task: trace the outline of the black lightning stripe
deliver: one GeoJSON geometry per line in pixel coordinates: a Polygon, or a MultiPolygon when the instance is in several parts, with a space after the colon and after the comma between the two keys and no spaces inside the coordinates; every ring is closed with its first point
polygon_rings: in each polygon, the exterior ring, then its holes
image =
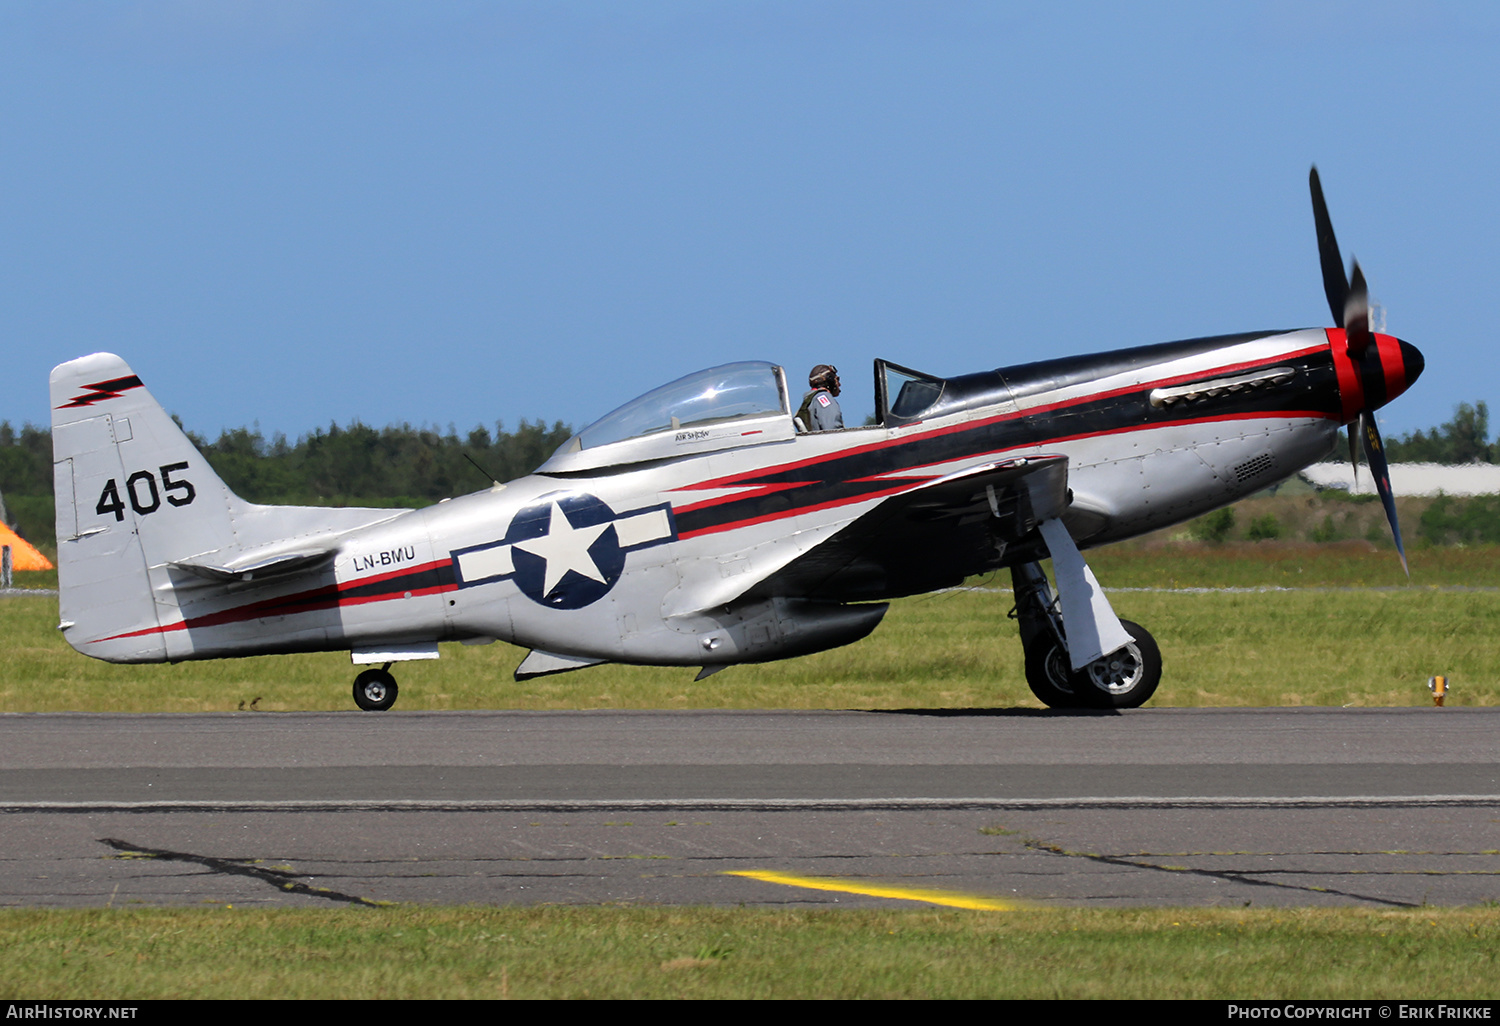
{"type": "MultiPolygon", "coordinates": [[[[864,496],[901,489],[929,478],[919,468],[1078,438],[1186,423],[1284,415],[1340,416],[1336,376],[1326,347],[1292,359],[1272,359],[1264,366],[1293,366],[1299,371],[1290,385],[1217,397],[1209,404],[1181,403],[1155,408],[1148,397],[1157,382],[1102,397],[1085,397],[1017,415],[984,419],[968,425],[784,467],[777,467],[699,484],[696,488],[745,488],[749,494],[677,508],[675,513],[680,537],[715,531],[859,500],[864,496]]],[[[969,408],[1000,402],[1007,397],[996,374],[950,379],[944,398],[966,387],[978,392],[988,378],[987,395],[957,396],[969,408]]],[[[1012,393],[1028,391],[1022,382],[1010,382],[1012,393]]],[[[1106,377],[1106,368],[1090,368],[1093,377],[1106,377]]]]}
{"type": "Polygon", "coordinates": [[[117,398],[126,390],[143,386],[138,376],[131,376],[83,385],[86,391],[76,396],[69,402],[61,405],[58,409],[85,407],[101,401],[117,398]]]}

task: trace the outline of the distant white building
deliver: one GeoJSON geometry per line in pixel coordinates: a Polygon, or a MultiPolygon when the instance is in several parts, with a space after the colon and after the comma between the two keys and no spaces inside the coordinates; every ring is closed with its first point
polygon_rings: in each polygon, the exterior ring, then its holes
{"type": "MultiPolygon", "coordinates": [[[[1448,465],[1414,464],[1390,464],[1390,477],[1393,491],[1400,496],[1435,496],[1440,493],[1453,496],[1468,496],[1500,493],[1500,465],[1484,464],[1448,465]]],[[[1356,486],[1354,473],[1348,461],[1313,464],[1298,475],[1318,489],[1335,488],[1349,491],[1354,494],[1375,494],[1373,479],[1368,467],[1361,463],[1356,486]]]]}

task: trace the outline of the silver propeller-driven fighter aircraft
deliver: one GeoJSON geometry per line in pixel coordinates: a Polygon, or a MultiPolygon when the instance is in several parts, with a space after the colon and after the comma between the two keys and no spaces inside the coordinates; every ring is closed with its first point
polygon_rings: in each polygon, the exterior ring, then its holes
{"type": "Polygon", "coordinates": [[[102,352],[59,365],[51,375],[62,631],[78,652],[114,662],[161,662],[296,651],[349,650],[360,665],[353,697],[363,710],[388,709],[396,699],[395,661],[438,657],[440,641],[505,641],[531,649],[515,671],[517,680],[609,662],[700,667],[699,679],[733,664],[790,658],[854,642],[876,628],[891,598],[953,586],[971,576],[1010,567],[1029,686],[1048,706],[1138,707],[1156,689],[1162,658],[1149,632],[1117,617],[1079,551],[1179,523],[1263,489],[1330,453],[1341,425],[1362,442],[1399,547],[1399,530],[1374,411],[1407,389],[1424,367],[1416,347],[1370,329],[1364,274],[1347,279],[1314,169],[1311,184],[1325,289],[1337,327],[1212,336],[944,378],[875,360],[875,424],[841,431],[801,433],[783,368],[764,362],[733,363],[686,376],[635,399],[579,432],[532,475],[420,510],[257,506],[233,495],[122,359],[102,352]],[[1040,564],[1051,558],[1056,590],[1040,564]]]}

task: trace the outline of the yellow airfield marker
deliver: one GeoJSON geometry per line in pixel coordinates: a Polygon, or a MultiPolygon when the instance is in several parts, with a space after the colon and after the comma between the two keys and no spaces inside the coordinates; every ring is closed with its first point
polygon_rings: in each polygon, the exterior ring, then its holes
{"type": "Polygon", "coordinates": [[[1430,678],[1428,684],[1429,689],[1433,694],[1435,706],[1442,707],[1449,688],[1448,679],[1445,675],[1438,675],[1430,678]]]}
{"type": "Polygon", "coordinates": [[[945,906],[978,910],[1013,911],[1028,907],[1024,903],[959,892],[933,889],[900,887],[863,883],[854,880],[803,876],[773,871],[729,871],[724,875],[732,875],[789,886],[901,900],[916,901],[945,906]]]}

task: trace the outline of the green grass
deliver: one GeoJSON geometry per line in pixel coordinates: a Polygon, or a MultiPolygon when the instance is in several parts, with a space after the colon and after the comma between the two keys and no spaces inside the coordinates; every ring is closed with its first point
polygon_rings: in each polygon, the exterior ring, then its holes
{"type": "MultiPolygon", "coordinates": [[[[1038,909],[1008,912],[579,907],[433,909],[407,906],[373,909],[190,909],[0,910],[0,999],[770,997],[1496,999],[1500,908],[1409,910],[1038,909]]],[[[1410,587],[1390,551],[1364,542],[1321,546],[1264,542],[1116,547],[1089,554],[1100,579],[1111,588],[1288,588],[1293,590],[1115,592],[1117,611],[1152,628],[1165,652],[1166,672],[1155,705],[1427,705],[1426,677],[1445,672],[1455,684],[1451,705],[1500,704],[1500,591],[1435,590],[1455,586],[1500,587],[1500,549],[1414,551],[1410,587]]],[[[899,601],[875,635],[853,646],[806,658],[730,669],[695,685],[691,670],[603,666],[516,685],[510,677],[523,652],[508,646],[443,646],[442,661],[401,666],[401,709],[512,708],[864,708],[1037,706],[1025,686],[1006,573],[973,588],[899,601]]],[[[110,666],[73,653],[57,632],[55,598],[0,599],[0,710],[188,711],[237,708],[242,701],[263,710],[350,709],[348,656],[335,653],[154,666],[110,666]]]]}
{"type": "MultiPolygon", "coordinates": [[[[13,575],[13,587],[24,590],[51,589],[55,590],[58,586],[57,572],[55,568],[47,571],[16,571],[13,575]]],[[[55,563],[55,554],[48,557],[55,563]]]]}
{"type": "Polygon", "coordinates": [[[526,909],[170,910],[0,911],[0,999],[305,998],[986,998],[1493,999],[1500,990],[1500,910],[1108,910],[1066,909],[989,913],[918,909],[824,911],[820,910],[543,907],[526,909]]]}
{"type": "MultiPolygon", "coordinates": [[[[1164,653],[1165,671],[1154,706],[1402,706],[1431,704],[1425,681],[1437,673],[1451,678],[1450,705],[1500,705],[1500,591],[1439,589],[1486,580],[1500,562],[1495,551],[1434,550],[1417,563],[1409,586],[1390,553],[1361,546],[1249,545],[1105,549],[1092,562],[1108,587],[1186,589],[1227,582],[1241,588],[1292,588],[1268,591],[1121,591],[1112,596],[1117,612],[1150,628],[1164,653]]],[[[631,708],[975,708],[1040,707],[1027,688],[1006,573],[970,588],[898,601],[874,635],[856,644],[810,657],[728,669],[698,684],[691,669],[602,666],[516,684],[511,676],[524,651],[504,644],[485,646],[442,645],[442,660],[399,665],[400,710],[631,708]]],[[[56,630],[55,598],[0,598],[0,711],[212,711],[349,710],[353,668],[345,654],[325,653],[140,666],[109,665],[73,653],[56,630]]]]}
{"type": "Polygon", "coordinates": [[[1180,543],[1115,545],[1084,553],[1105,588],[1136,587],[1186,588],[1191,587],[1376,587],[1381,588],[1500,587],[1500,546],[1410,547],[1408,552],[1411,575],[1408,581],[1394,547],[1361,541],[1324,543],[1265,541],[1213,545],[1180,543]]]}

